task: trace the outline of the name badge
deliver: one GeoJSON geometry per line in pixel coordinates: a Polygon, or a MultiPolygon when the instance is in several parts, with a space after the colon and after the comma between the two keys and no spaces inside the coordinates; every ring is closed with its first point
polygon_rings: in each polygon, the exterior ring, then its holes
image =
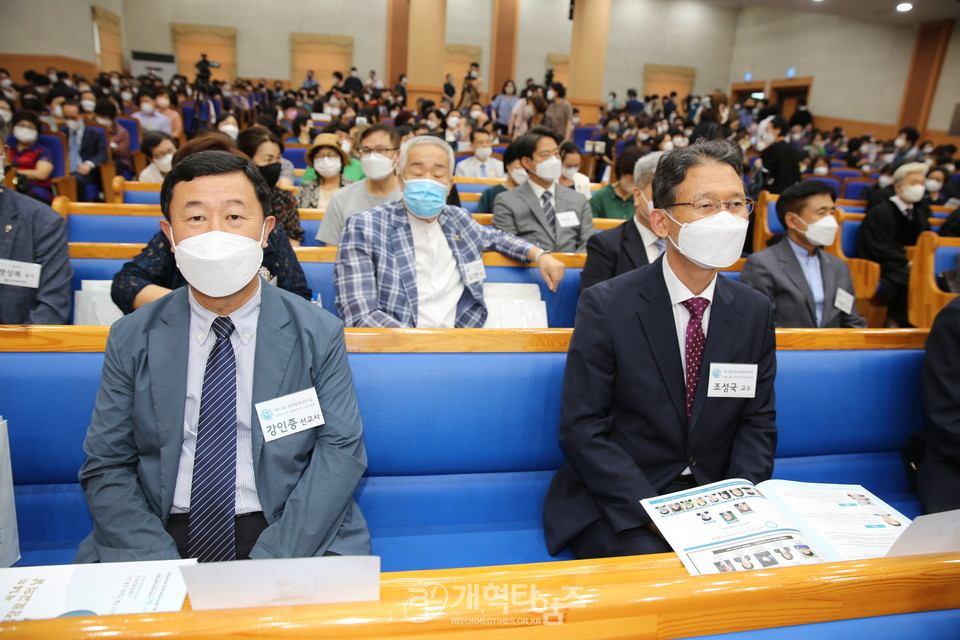
{"type": "Polygon", "coordinates": [[[577,226],[579,225],[579,220],[575,211],[565,211],[556,213],[556,219],[559,226],[565,228],[577,226]]]}
{"type": "Polygon", "coordinates": [[[711,363],[709,367],[709,378],[708,397],[735,398],[754,398],[757,377],[758,365],[745,363],[711,363]]]}
{"type": "Polygon", "coordinates": [[[258,403],[255,407],[265,441],[269,442],[296,433],[317,427],[325,423],[315,388],[309,386],[307,389],[258,403]]]}
{"type": "Polygon", "coordinates": [[[464,270],[465,284],[472,284],[485,281],[485,269],[481,258],[479,259],[464,265],[464,270]]]}
{"type": "Polygon", "coordinates": [[[0,259],[0,284],[5,285],[33,288],[38,288],[39,284],[42,265],[38,264],[4,259],[0,259]]]}
{"type": "Polygon", "coordinates": [[[838,288],[835,296],[834,306],[842,312],[849,315],[852,312],[855,299],[853,295],[846,291],[838,288]]]}

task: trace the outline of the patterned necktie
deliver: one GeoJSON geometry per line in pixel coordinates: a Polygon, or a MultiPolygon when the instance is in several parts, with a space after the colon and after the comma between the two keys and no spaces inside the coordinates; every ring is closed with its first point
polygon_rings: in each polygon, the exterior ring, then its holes
{"type": "Polygon", "coordinates": [[[234,522],[235,512],[237,427],[236,396],[236,366],[234,350],[229,338],[235,327],[229,317],[219,317],[214,320],[212,328],[218,338],[208,358],[202,389],[192,483],[188,535],[188,554],[202,562],[216,562],[236,559],[234,522]]]}
{"type": "Polygon", "coordinates": [[[544,191],[542,198],[541,196],[543,212],[552,235],[556,236],[556,220],[555,209],[552,200],[552,195],[550,191],[544,191]]]}
{"type": "Polygon", "coordinates": [[[655,242],[658,252],[658,256],[663,254],[665,250],[666,246],[666,240],[663,238],[658,238],[655,242]]]}
{"type": "Polygon", "coordinates": [[[71,167],[71,172],[76,172],[81,163],[80,152],[80,131],[71,131],[71,142],[69,146],[70,161],[71,167]]]}
{"type": "Polygon", "coordinates": [[[481,164],[480,167],[480,177],[488,177],[486,166],[485,164],[481,164]]]}
{"type": "Polygon", "coordinates": [[[908,207],[904,212],[904,213],[906,217],[909,221],[913,221],[913,209],[912,207],[908,207]]]}
{"type": "Polygon", "coordinates": [[[681,302],[691,315],[686,328],[685,349],[686,371],[685,379],[686,385],[686,409],[688,422],[692,414],[692,408],[702,360],[705,337],[702,327],[702,321],[703,315],[709,303],[708,299],[700,297],[695,297],[681,302]]]}

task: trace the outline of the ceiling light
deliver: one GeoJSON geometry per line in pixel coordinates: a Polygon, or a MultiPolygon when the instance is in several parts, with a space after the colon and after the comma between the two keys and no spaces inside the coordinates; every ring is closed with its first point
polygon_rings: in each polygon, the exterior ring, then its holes
{"type": "Polygon", "coordinates": [[[907,12],[913,9],[913,5],[908,2],[904,2],[897,5],[896,10],[899,12],[907,12]]]}

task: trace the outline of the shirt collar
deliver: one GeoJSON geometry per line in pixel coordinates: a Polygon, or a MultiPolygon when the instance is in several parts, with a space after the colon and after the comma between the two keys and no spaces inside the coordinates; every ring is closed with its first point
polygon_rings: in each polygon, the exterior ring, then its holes
{"type": "MultiPolygon", "coordinates": [[[[257,290],[249,301],[228,316],[234,325],[236,333],[244,346],[255,336],[261,303],[262,285],[261,280],[258,276],[257,290]]],[[[202,306],[196,299],[192,290],[188,287],[188,297],[191,314],[190,329],[191,334],[202,347],[211,332],[212,325],[218,314],[202,306]]]]}
{"type": "Polygon", "coordinates": [[[528,182],[532,188],[537,199],[542,202],[542,196],[545,191],[549,191],[552,197],[555,205],[556,193],[556,180],[551,184],[549,188],[545,189],[543,188],[534,181],[528,178],[528,182]]]}
{"type": "Polygon", "coordinates": [[[798,259],[803,259],[818,258],[817,251],[820,247],[815,247],[814,255],[810,255],[807,249],[803,247],[787,236],[786,239],[798,259]]]}
{"type": "Polygon", "coordinates": [[[637,229],[640,234],[644,247],[648,247],[651,245],[656,243],[660,238],[653,232],[638,221],[636,215],[631,217],[631,218],[637,229]]]}
{"type": "Polygon", "coordinates": [[[709,285],[699,294],[693,294],[679,279],[670,267],[666,253],[665,253],[662,260],[664,280],[670,297],[671,305],[679,304],[686,300],[696,297],[706,298],[712,305],[717,277],[716,271],[709,285]]]}
{"type": "Polygon", "coordinates": [[[901,213],[905,213],[907,209],[911,208],[913,205],[902,200],[899,196],[895,194],[888,199],[895,204],[901,213]]]}

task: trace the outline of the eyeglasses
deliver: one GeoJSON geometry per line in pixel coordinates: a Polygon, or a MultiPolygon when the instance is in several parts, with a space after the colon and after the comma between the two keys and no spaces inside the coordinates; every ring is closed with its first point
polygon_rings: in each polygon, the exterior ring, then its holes
{"type": "Polygon", "coordinates": [[[371,153],[384,154],[384,152],[394,152],[398,150],[398,148],[379,147],[375,148],[365,147],[359,147],[357,150],[360,156],[365,156],[371,153]]]}
{"type": "Polygon", "coordinates": [[[662,207],[669,208],[680,206],[687,206],[692,208],[696,213],[704,215],[712,215],[724,210],[736,215],[751,214],[755,204],[753,200],[746,198],[737,198],[724,202],[716,199],[704,198],[692,202],[676,203],[662,207]]]}

